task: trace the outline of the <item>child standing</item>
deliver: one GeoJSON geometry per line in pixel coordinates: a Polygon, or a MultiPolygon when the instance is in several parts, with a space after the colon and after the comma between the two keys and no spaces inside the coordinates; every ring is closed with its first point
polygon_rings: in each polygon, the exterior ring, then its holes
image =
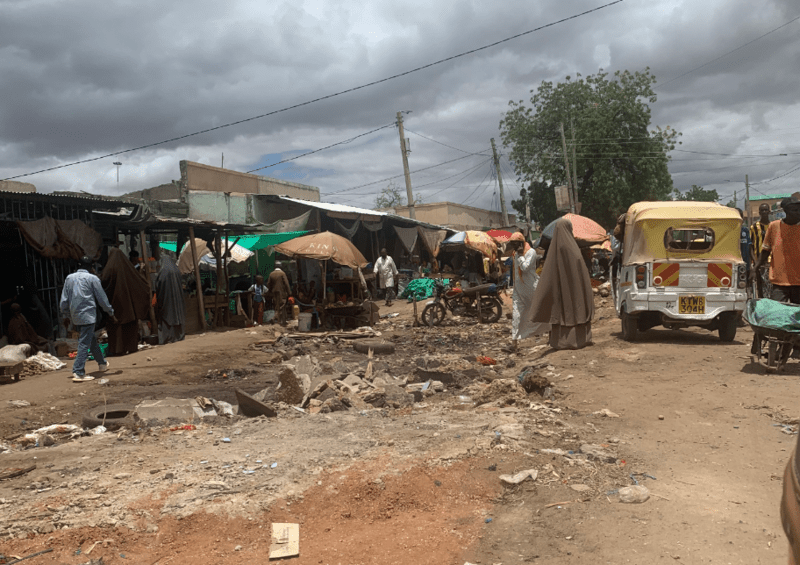
{"type": "Polygon", "coordinates": [[[254,325],[259,325],[263,323],[264,309],[264,296],[267,292],[267,288],[264,284],[264,280],[262,275],[257,275],[255,278],[255,283],[247,290],[254,293],[253,299],[254,313],[254,325]]]}

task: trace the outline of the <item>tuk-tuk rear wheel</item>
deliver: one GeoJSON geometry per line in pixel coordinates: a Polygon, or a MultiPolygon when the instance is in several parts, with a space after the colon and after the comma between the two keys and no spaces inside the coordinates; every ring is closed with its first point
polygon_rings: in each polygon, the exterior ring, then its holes
{"type": "Polygon", "coordinates": [[[623,305],[620,312],[622,336],[625,341],[632,342],[636,341],[639,336],[638,323],[638,319],[628,314],[626,305],[623,305]]]}
{"type": "Polygon", "coordinates": [[[734,312],[727,312],[720,315],[718,326],[718,331],[721,342],[731,342],[736,338],[738,317],[734,312]]]}

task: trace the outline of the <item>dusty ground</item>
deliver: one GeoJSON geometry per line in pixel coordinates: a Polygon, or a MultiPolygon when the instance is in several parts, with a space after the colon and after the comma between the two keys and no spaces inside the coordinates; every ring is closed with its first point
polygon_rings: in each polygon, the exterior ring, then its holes
{"type": "MultiPolygon", "coordinates": [[[[785,563],[786,548],[779,520],[780,477],[796,438],[779,425],[797,415],[799,363],[791,362],[785,375],[765,375],[749,363],[749,330],[742,330],[734,344],[723,344],[709,332],[652,330],[639,344],[619,340],[619,323],[607,307],[600,307],[593,327],[595,346],[576,352],[552,352],[530,339],[517,357],[502,353],[509,322],[486,328],[469,323],[434,329],[409,329],[409,305],[395,304],[401,316],[381,323],[382,337],[397,344],[397,354],[378,358],[375,366],[400,379],[413,373],[419,356],[442,357],[457,378],[445,390],[411,406],[308,415],[284,408],[278,418],[198,421],[193,432],[159,427],[81,438],[54,446],[0,453],[0,470],[38,465],[35,471],[0,483],[0,555],[25,555],[50,548],[55,550],[25,562],[77,564],[103,557],[104,563],[238,564],[267,561],[271,522],[299,522],[301,535],[299,563],[484,563],[785,563]],[[550,364],[541,370],[555,383],[553,403],[534,393],[510,406],[474,406],[473,398],[491,379],[516,376],[524,366],[536,363],[550,364]],[[620,504],[611,492],[633,483],[631,473],[651,490],[651,499],[640,505],[620,504]],[[542,452],[545,448],[577,452],[586,443],[599,444],[614,455],[608,462],[542,452]],[[539,470],[538,480],[504,487],[497,476],[531,468],[539,470]],[[499,359],[493,370],[471,361],[479,353],[499,359]],[[593,414],[606,408],[620,418],[593,414]]],[[[274,327],[190,336],[185,342],[112,359],[108,385],[70,383],[66,370],[0,386],[0,444],[37,427],[59,422],[78,423],[85,410],[103,403],[135,402],[145,398],[206,396],[233,402],[235,385],[252,393],[278,383],[271,354],[248,346],[273,334],[274,327]],[[8,399],[32,402],[29,408],[6,408],[8,399]]],[[[367,361],[346,342],[303,345],[309,354],[359,370],[367,361]]]]}

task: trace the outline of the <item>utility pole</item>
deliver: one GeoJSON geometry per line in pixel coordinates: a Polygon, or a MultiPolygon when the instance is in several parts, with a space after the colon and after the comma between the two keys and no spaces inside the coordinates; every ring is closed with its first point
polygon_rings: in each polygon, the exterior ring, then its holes
{"type": "Polygon", "coordinates": [[[409,217],[412,219],[416,219],[415,214],[414,202],[409,169],[405,135],[404,137],[404,132],[402,112],[398,111],[397,114],[397,123],[399,130],[401,151],[403,163],[409,212],[409,217]]]}
{"type": "Polygon", "coordinates": [[[746,174],[745,179],[745,187],[746,191],[745,196],[745,208],[747,224],[749,227],[752,223],[751,213],[750,209],[749,186],[749,175],[746,174]]]}
{"type": "Polygon", "coordinates": [[[505,199],[504,196],[504,190],[500,168],[499,158],[497,153],[494,138],[491,138],[490,140],[494,158],[495,170],[496,170],[499,186],[500,200],[502,217],[504,226],[509,226],[509,222],[505,199]]]}
{"type": "Polygon", "coordinates": [[[575,133],[573,120],[571,119],[572,147],[572,164],[574,200],[576,209],[576,211],[579,203],[577,189],[578,191],[577,176],[577,169],[576,150],[575,133]]]}
{"type": "Polygon", "coordinates": [[[112,163],[116,166],[116,173],[117,189],[119,189],[119,169],[122,164],[121,162],[116,162],[112,163]]]}
{"type": "Polygon", "coordinates": [[[560,125],[560,131],[565,164],[566,178],[566,184],[568,188],[570,207],[570,212],[574,214],[576,213],[576,204],[574,194],[571,185],[571,179],[570,170],[563,124],[563,121],[560,125]]]}

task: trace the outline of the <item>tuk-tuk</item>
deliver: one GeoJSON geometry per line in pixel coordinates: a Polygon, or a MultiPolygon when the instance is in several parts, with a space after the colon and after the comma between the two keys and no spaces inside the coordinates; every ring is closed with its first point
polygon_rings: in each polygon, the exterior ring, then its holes
{"type": "Polygon", "coordinates": [[[611,271],[611,284],[615,308],[621,320],[623,340],[635,341],[640,333],[658,325],[671,329],[696,326],[719,332],[720,340],[729,342],[735,338],[738,321],[746,303],[747,269],[740,252],[740,231],[742,220],[737,210],[713,202],[640,202],[631,206],[624,219],[621,251],[616,249],[611,271]]]}

